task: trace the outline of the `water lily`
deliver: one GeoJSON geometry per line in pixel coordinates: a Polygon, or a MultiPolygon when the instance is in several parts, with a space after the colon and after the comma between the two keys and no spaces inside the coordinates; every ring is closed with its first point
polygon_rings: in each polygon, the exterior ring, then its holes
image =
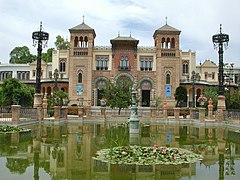
{"type": "Polygon", "coordinates": [[[125,155],[129,154],[128,153],[124,151],[120,154],[125,155]]]}
{"type": "Polygon", "coordinates": [[[116,147],[109,149],[104,149],[97,152],[97,156],[96,159],[104,161],[109,161],[110,163],[117,164],[125,164],[123,163],[132,164],[157,164],[155,163],[162,164],[175,164],[173,165],[192,162],[203,159],[202,158],[202,156],[187,150],[179,148],[170,148],[153,146],[153,147],[130,146],[123,146],[121,147],[116,147]]]}

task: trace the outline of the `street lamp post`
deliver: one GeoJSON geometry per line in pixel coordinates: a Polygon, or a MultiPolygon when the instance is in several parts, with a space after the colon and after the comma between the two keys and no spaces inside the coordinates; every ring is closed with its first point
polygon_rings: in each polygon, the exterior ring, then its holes
{"type": "Polygon", "coordinates": [[[34,107],[42,106],[41,94],[41,64],[42,52],[42,48],[45,47],[49,38],[49,34],[43,31],[42,30],[42,22],[40,22],[40,30],[32,33],[33,44],[34,46],[38,45],[37,49],[38,53],[37,59],[36,76],[35,94],[34,97],[34,107]]]}
{"type": "MultiPolygon", "coordinates": [[[[218,78],[219,82],[218,103],[218,110],[220,110],[221,111],[226,109],[225,100],[224,91],[223,78],[224,80],[223,71],[223,52],[224,54],[223,48],[228,46],[229,39],[229,35],[225,34],[222,33],[222,27],[220,23],[220,33],[212,36],[212,40],[214,45],[214,48],[218,50],[219,58],[219,71],[218,78]]],[[[220,115],[223,116],[223,115],[224,114],[220,115]]],[[[222,118],[221,116],[220,118],[222,118]]]]}
{"type": "Polygon", "coordinates": [[[196,75],[195,71],[192,71],[192,77],[191,75],[192,85],[192,107],[195,108],[195,85],[196,75]]]}
{"type": "Polygon", "coordinates": [[[59,73],[58,69],[56,68],[54,71],[54,75],[53,73],[54,79],[54,92],[58,91],[58,83],[59,75],[60,75],[61,80],[63,78],[63,74],[59,74],[59,73]]]}
{"type": "Polygon", "coordinates": [[[224,96],[224,92],[223,77],[223,55],[224,51],[223,50],[223,46],[225,46],[225,49],[228,45],[229,39],[229,35],[225,34],[222,33],[222,28],[220,23],[220,33],[212,36],[212,40],[214,45],[214,48],[218,50],[219,58],[219,73],[218,77],[219,83],[219,95],[220,95],[224,96]]]}

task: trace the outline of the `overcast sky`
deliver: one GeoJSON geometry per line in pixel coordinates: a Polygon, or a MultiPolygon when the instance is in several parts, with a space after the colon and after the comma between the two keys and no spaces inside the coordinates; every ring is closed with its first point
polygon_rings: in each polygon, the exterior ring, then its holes
{"type": "Polygon", "coordinates": [[[9,53],[16,47],[28,46],[32,54],[37,54],[37,48],[32,46],[32,32],[39,30],[40,20],[43,24],[43,30],[49,33],[50,37],[48,44],[48,48],[53,47],[57,34],[65,38],[69,39],[70,34],[68,29],[82,23],[84,14],[84,20],[86,24],[95,29],[96,34],[95,45],[106,45],[110,46],[110,39],[117,37],[118,33],[123,36],[129,36],[131,31],[131,36],[139,40],[139,46],[153,46],[153,35],[154,31],[162,26],[166,23],[166,16],[168,25],[181,30],[180,41],[180,49],[196,51],[197,55],[197,63],[202,62],[206,59],[210,59],[218,65],[218,53],[214,48],[212,42],[212,35],[219,33],[219,27],[222,23],[223,33],[229,34],[230,40],[228,48],[224,52],[224,62],[235,63],[235,66],[240,66],[240,9],[240,0],[142,0],[0,0],[0,61],[3,63],[9,62],[9,53]]]}

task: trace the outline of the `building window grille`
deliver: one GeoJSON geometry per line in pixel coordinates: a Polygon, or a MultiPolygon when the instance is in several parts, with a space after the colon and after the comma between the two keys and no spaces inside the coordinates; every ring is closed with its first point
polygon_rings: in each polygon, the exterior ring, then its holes
{"type": "Polygon", "coordinates": [[[171,79],[170,72],[167,72],[166,75],[166,84],[170,84],[171,83],[171,79]]]}
{"type": "Polygon", "coordinates": [[[80,73],[82,72],[78,73],[78,83],[82,83],[82,73],[80,73]]]}
{"type": "Polygon", "coordinates": [[[96,70],[108,70],[108,66],[109,58],[108,56],[97,55],[99,56],[96,56],[96,70]]]}
{"type": "Polygon", "coordinates": [[[182,71],[183,69],[183,74],[185,75],[189,73],[189,67],[188,63],[183,63],[183,67],[182,71]]]}
{"type": "Polygon", "coordinates": [[[152,71],[153,57],[154,56],[140,56],[140,70],[143,71],[152,71]]]}
{"type": "Polygon", "coordinates": [[[124,57],[123,55],[120,60],[120,63],[119,70],[130,70],[129,61],[128,57],[126,56],[124,57]]]}
{"type": "Polygon", "coordinates": [[[62,59],[60,59],[59,70],[61,73],[65,73],[66,71],[66,60],[62,59]]]}

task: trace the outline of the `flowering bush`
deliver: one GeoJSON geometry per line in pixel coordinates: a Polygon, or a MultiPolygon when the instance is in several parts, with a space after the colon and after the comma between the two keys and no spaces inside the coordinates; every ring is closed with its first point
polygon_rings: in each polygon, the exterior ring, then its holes
{"type": "Polygon", "coordinates": [[[97,152],[97,156],[96,159],[103,161],[107,161],[113,164],[143,164],[147,165],[151,164],[176,164],[174,165],[185,163],[191,163],[202,159],[202,156],[187,150],[179,148],[175,148],[159,147],[155,145],[152,147],[130,146],[124,146],[116,147],[109,149],[103,149],[97,152]]]}
{"type": "Polygon", "coordinates": [[[106,98],[103,98],[100,100],[101,106],[106,106],[107,100],[106,98]]]}
{"type": "Polygon", "coordinates": [[[205,102],[207,102],[207,98],[205,96],[201,95],[197,100],[198,103],[199,101],[200,106],[204,106],[205,102]]]}
{"type": "Polygon", "coordinates": [[[205,102],[203,103],[207,102],[207,98],[205,96],[201,95],[197,100],[197,102],[205,102]]]}

